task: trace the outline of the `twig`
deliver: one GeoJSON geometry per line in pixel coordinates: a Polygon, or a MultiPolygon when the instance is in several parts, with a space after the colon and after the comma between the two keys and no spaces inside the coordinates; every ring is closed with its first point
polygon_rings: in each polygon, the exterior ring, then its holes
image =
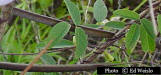
{"type": "Polygon", "coordinates": [[[88,0],[88,4],[86,9],[85,12],[85,24],[86,24],[88,20],[87,15],[88,17],[88,9],[91,3],[91,0],[88,0]]]}
{"type": "Polygon", "coordinates": [[[141,66],[142,64],[145,60],[148,53],[149,52],[146,52],[143,57],[140,64],[138,65],[141,66]]]}
{"type": "Polygon", "coordinates": [[[20,75],[24,75],[27,71],[31,69],[33,65],[37,62],[44,53],[46,53],[47,50],[53,41],[52,39],[50,42],[49,40],[49,42],[45,47],[39,54],[40,55],[36,56],[34,60],[25,68],[23,72],[22,71],[20,75]]]}
{"type": "Polygon", "coordinates": [[[157,30],[157,26],[155,18],[153,9],[152,0],[148,0],[149,2],[150,13],[153,25],[155,35],[159,34],[158,33],[157,30]]]}
{"type": "Polygon", "coordinates": [[[122,0],[118,0],[118,9],[122,8],[121,7],[122,0]]]}
{"type": "Polygon", "coordinates": [[[117,36],[121,33],[125,31],[130,28],[130,25],[128,25],[121,30],[114,35],[117,36]]]}
{"type": "MultiPolygon", "coordinates": [[[[0,43],[2,41],[5,31],[5,27],[7,26],[8,22],[12,15],[11,14],[12,11],[11,11],[13,7],[13,2],[10,3],[4,6],[2,6],[1,13],[2,23],[0,23],[0,43]]],[[[1,47],[1,43],[0,46],[0,52],[4,53],[3,52],[3,51],[1,47]]],[[[4,54],[3,56],[5,60],[6,62],[7,60],[7,58],[4,54]]]]}
{"type": "Polygon", "coordinates": [[[40,38],[39,31],[39,27],[35,24],[36,23],[32,21],[31,23],[33,30],[35,34],[35,39],[37,43],[40,43],[40,38]]]}
{"type": "Polygon", "coordinates": [[[156,56],[158,52],[158,50],[157,48],[152,56],[151,61],[152,68],[153,66],[154,68],[154,61],[156,56]]]}
{"type": "Polygon", "coordinates": [[[93,61],[98,55],[103,53],[105,49],[106,48],[112,45],[114,45],[112,44],[119,40],[125,36],[125,33],[124,33],[122,34],[121,34],[117,36],[113,37],[115,38],[110,39],[101,46],[102,47],[97,48],[95,52],[93,52],[93,54],[89,57],[84,59],[82,63],[81,61],[81,64],[89,63],[93,61]]]}
{"type": "MultiPolygon", "coordinates": [[[[63,65],[33,65],[33,67],[27,72],[69,72],[84,71],[93,71],[97,69],[97,67],[108,66],[110,67],[111,66],[123,65],[132,64],[137,64],[141,62],[132,62],[130,63],[125,63],[113,64],[109,63],[103,64],[77,64],[63,65]]],[[[28,65],[29,64],[24,64],[12,63],[4,62],[0,62],[0,69],[10,70],[15,71],[23,71],[28,65]]]]}
{"type": "MultiPolygon", "coordinates": [[[[61,20],[59,20],[55,18],[49,17],[42,15],[41,15],[34,13],[23,10],[17,8],[13,8],[12,13],[14,15],[29,19],[37,22],[43,23],[48,25],[53,26],[59,22],[64,22],[61,20]]],[[[93,28],[84,26],[85,25],[80,25],[77,27],[80,27],[84,29],[86,33],[90,35],[90,36],[99,37],[103,37],[110,38],[114,36],[114,33],[112,32],[110,32],[103,30],[93,28]]],[[[75,25],[71,24],[72,25],[71,30],[72,31],[74,31],[75,27],[75,25]]]]}
{"type": "MultiPolygon", "coordinates": [[[[146,15],[148,11],[149,13],[149,7],[146,7],[144,11],[140,13],[140,16],[143,17],[145,16],[145,13],[146,15]]],[[[156,8],[161,2],[161,0],[159,0],[155,2],[154,1],[153,6],[155,9],[152,10],[156,10],[156,8]]]]}
{"type": "MultiPolygon", "coordinates": [[[[4,53],[1,52],[0,54],[7,55],[24,55],[22,56],[31,55],[36,55],[40,53],[21,53],[23,54],[15,53],[6,53],[2,52],[4,53]]],[[[66,48],[59,49],[53,50],[49,49],[47,50],[51,50],[46,52],[46,53],[59,52],[60,52],[71,49],[75,48],[76,47],[70,47],[66,48]]]]}
{"type": "MultiPolygon", "coordinates": [[[[128,61],[129,58],[125,50],[122,51],[122,52],[125,58],[125,61],[128,63],[129,63],[129,59],[128,61]]],[[[130,66],[132,65],[128,64],[128,67],[132,67],[130,66]]]]}

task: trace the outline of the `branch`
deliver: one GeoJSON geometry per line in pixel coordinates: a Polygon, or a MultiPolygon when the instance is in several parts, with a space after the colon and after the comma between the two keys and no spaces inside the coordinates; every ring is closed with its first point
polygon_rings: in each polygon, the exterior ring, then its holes
{"type": "Polygon", "coordinates": [[[5,28],[7,24],[9,19],[11,16],[11,11],[13,7],[13,5],[14,4],[10,3],[4,6],[0,7],[1,9],[1,22],[3,23],[0,23],[0,41],[1,41],[5,32],[5,28]]]}
{"type": "MultiPolygon", "coordinates": [[[[35,55],[39,54],[39,52],[37,53],[21,53],[23,54],[17,53],[8,53],[0,52],[0,54],[5,55],[24,55],[22,56],[31,55],[35,55]]],[[[76,47],[66,47],[68,48],[56,49],[57,50],[48,49],[51,50],[46,52],[46,53],[59,52],[64,51],[70,49],[74,49],[76,47]]]]}
{"type": "MultiPolygon", "coordinates": [[[[111,66],[123,65],[132,64],[137,64],[141,62],[134,62],[132,63],[128,63],[114,64],[82,64],[76,65],[78,64],[66,65],[33,65],[33,67],[28,71],[31,72],[69,72],[84,71],[93,71],[97,69],[97,67],[108,66],[110,67],[111,66]]],[[[4,62],[0,62],[0,69],[10,70],[15,71],[22,71],[29,65],[27,64],[22,64],[12,63],[4,62]]]]}
{"type": "Polygon", "coordinates": [[[83,59],[83,62],[80,62],[83,64],[92,62],[98,55],[103,53],[106,48],[113,45],[115,42],[119,40],[125,36],[125,33],[121,34],[111,39],[110,39],[101,46],[102,47],[97,48],[95,52],[93,52],[93,53],[90,57],[83,59]]]}
{"type": "Polygon", "coordinates": [[[152,2],[152,0],[147,0],[149,1],[149,5],[151,18],[153,25],[155,35],[159,34],[158,33],[157,30],[157,26],[155,18],[154,13],[152,2]]]}
{"type": "MultiPolygon", "coordinates": [[[[59,20],[55,18],[49,17],[42,15],[41,15],[34,13],[23,10],[17,8],[13,8],[12,13],[14,15],[29,19],[34,21],[38,22],[52,26],[59,22],[62,22],[62,20],[59,20]]],[[[84,29],[86,33],[92,36],[97,37],[103,37],[110,38],[114,36],[114,33],[103,30],[93,28],[84,26],[85,25],[81,25],[77,26],[80,27],[84,29]]],[[[72,31],[74,31],[75,27],[75,25],[71,24],[72,25],[71,30],[72,31]]]]}
{"type": "MultiPolygon", "coordinates": [[[[59,22],[62,22],[62,20],[58,20],[58,19],[42,15],[41,15],[34,13],[23,10],[17,8],[13,8],[12,13],[14,15],[29,19],[34,21],[46,24],[52,26],[59,22]]],[[[114,33],[103,30],[93,28],[84,26],[85,25],[80,25],[77,27],[79,27],[83,28],[88,35],[95,37],[108,38],[112,38],[114,35],[114,33]]],[[[157,1],[154,3],[153,4],[154,7],[158,5],[161,1],[159,1],[161,0],[157,1]]],[[[76,26],[72,24],[71,31],[74,31],[75,27],[76,26]]],[[[147,11],[146,13],[142,13],[141,15],[143,15],[147,13],[147,11]]],[[[145,10],[148,11],[150,10],[148,9],[145,10]]]]}
{"type": "Polygon", "coordinates": [[[54,40],[50,40],[48,44],[47,44],[43,50],[40,50],[42,51],[38,54],[40,55],[37,55],[31,63],[25,68],[23,72],[22,71],[20,75],[23,75],[30,70],[35,63],[39,60],[41,56],[47,52],[47,50],[53,41],[54,40]]]}
{"type": "MultiPolygon", "coordinates": [[[[5,5],[4,5],[1,7],[0,8],[3,8],[1,9],[1,18],[0,21],[2,22],[0,23],[0,42],[2,41],[5,32],[5,28],[6,27],[11,16],[12,16],[11,13],[12,13],[13,4],[15,2],[11,1],[9,3],[7,2],[6,3],[4,1],[5,5]],[[7,3],[7,4],[6,3],[7,3]]],[[[7,59],[5,55],[3,55],[4,58],[6,62],[7,59]]],[[[2,52],[3,53],[3,50],[1,49],[1,45],[0,45],[0,52],[2,52]]],[[[3,4],[3,1],[2,4],[3,4]]]]}

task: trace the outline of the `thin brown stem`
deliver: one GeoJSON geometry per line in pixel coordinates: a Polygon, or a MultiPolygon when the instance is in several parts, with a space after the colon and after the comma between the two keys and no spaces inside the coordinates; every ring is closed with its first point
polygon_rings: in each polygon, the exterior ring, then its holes
{"type": "MultiPolygon", "coordinates": [[[[0,56],[1,54],[4,55],[20,55],[24,56],[29,55],[36,55],[40,53],[21,53],[23,54],[17,53],[3,53],[5,52],[2,53],[1,51],[0,56]]],[[[73,49],[76,47],[68,47],[66,48],[58,49],[52,50],[54,49],[49,49],[50,51],[45,52],[47,53],[58,52],[62,52],[66,50],[73,49]]]]}
{"type": "Polygon", "coordinates": [[[31,63],[25,68],[23,72],[22,71],[20,75],[25,75],[26,71],[27,73],[29,69],[30,70],[34,64],[38,61],[43,54],[47,52],[47,50],[50,46],[53,41],[53,40],[50,41],[49,42],[45,47],[39,54],[40,55],[37,55],[31,63]]]}
{"type": "MultiPolygon", "coordinates": [[[[130,63],[123,63],[113,64],[109,63],[103,64],[77,64],[63,65],[33,65],[33,67],[27,72],[69,72],[84,71],[93,71],[97,69],[97,67],[108,66],[110,67],[120,65],[134,64],[138,64],[141,62],[132,62],[130,63]]],[[[4,62],[0,62],[0,69],[10,70],[15,71],[23,71],[28,65],[29,64],[24,64],[12,63],[4,62]]]]}
{"type": "Polygon", "coordinates": [[[141,66],[145,60],[148,53],[146,52],[143,57],[140,64],[138,65],[141,66]]]}
{"type": "MultiPolygon", "coordinates": [[[[13,3],[9,3],[8,5],[2,6],[1,13],[1,17],[2,23],[0,23],[0,44],[2,40],[5,32],[5,27],[7,26],[8,22],[12,15],[11,16],[11,11],[13,7],[13,3]]],[[[3,51],[1,47],[1,43],[0,46],[0,52],[4,53],[3,52],[3,51]]],[[[4,54],[3,56],[6,61],[7,61],[7,58],[4,54]]]]}

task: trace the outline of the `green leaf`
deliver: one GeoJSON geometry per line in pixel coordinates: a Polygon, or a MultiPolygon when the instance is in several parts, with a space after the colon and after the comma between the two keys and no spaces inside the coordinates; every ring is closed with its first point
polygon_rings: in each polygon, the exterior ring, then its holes
{"type": "Polygon", "coordinates": [[[161,34],[161,14],[157,16],[158,27],[161,34]]]}
{"type": "Polygon", "coordinates": [[[82,28],[77,27],[75,30],[76,46],[75,57],[78,58],[80,58],[84,56],[86,51],[87,44],[88,44],[87,40],[87,36],[82,28]]]}
{"type": "Polygon", "coordinates": [[[111,62],[114,61],[114,57],[109,53],[106,51],[105,50],[104,55],[105,59],[111,62]]]}
{"type": "Polygon", "coordinates": [[[48,8],[51,4],[52,6],[52,0],[39,0],[40,6],[40,7],[46,9],[44,8],[48,8]]]}
{"type": "Polygon", "coordinates": [[[109,22],[104,25],[110,27],[111,27],[115,29],[120,29],[124,28],[125,24],[124,22],[112,21],[109,22]]]}
{"type": "Polygon", "coordinates": [[[141,33],[140,31],[140,37],[142,49],[144,52],[153,52],[155,49],[155,39],[150,37],[150,35],[148,35],[148,34],[143,26],[142,25],[140,29],[141,33]]]}
{"type": "Polygon", "coordinates": [[[41,58],[40,58],[43,63],[46,64],[56,64],[56,62],[52,57],[47,54],[43,54],[45,55],[41,56],[41,58]]]}
{"type": "Polygon", "coordinates": [[[81,21],[81,17],[80,12],[78,8],[74,3],[69,0],[64,0],[70,15],[71,15],[73,21],[75,25],[80,25],[81,21]]]}
{"type": "Polygon", "coordinates": [[[50,45],[50,49],[53,45],[54,46],[61,41],[63,37],[67,34],[71,26],[65,22],[61,22],[57,24],[51,29],[51,30],[48,35],[48,36],[44,41],[40,42],[40,45],[39,43],[38,48],[42,48],[45,47],[46,44],[51,40],[53,40],[52,44],[50,45]]]}
{"type": "MultiPolygon", "coordinates": [[[[40,58],[43,63],[46,64],[51,65],[56,64],[56,62],[53,58],[53,57],[47,54],[43,54],[45,55],[41,56],[41,58],[40,58]]],[[[54,73],[45,73],[45,75],[59,75],[59,74],[55,72],[56,73],[52,72],[54,73]]]]}
{"type": "Polygon", "coordinates": [[[100,26],[101,25],[93,24],[85,24],[85,26],[95,28],[99,28],[100,26]]]}
{"type": "Polygon", "coordinates": [[[108,12],[107,9],[107,8],[103,0],[97,0],[94,5],[94,13],[93,11],[94,15],[94,18],[99,22],[103,21],[106,17],[108,12]]]}
{"type": "Polygon", "coordinates": [[[127,53],[130,54],[132,53],[136,46],[137,42],[138,41],[140,36],[140,32],[139,25],[137,24],[133,24],[130,28],[130,29],[127,33],[125,37],[125,45],[127,49],[127,53]]]}
{"type": "Polygon", "coordinates": [[[155,38],[156,37],[154,31],[152,24],[149,20],[144,18],[145,19],[141,19],[141,23],[145,29],[146,31],[150,36],[150,37],[155,38]]]}
{"type": "Polygon", "coordinates": [[[53,47],[56,48],[61,48],[70,47],[74,46],[72,41],[66,40],[64,39],[62,40],[53,47]]]}
{"type": "Polygon", "coordinates": [[[65,17],[67,11],[65,7],[64,9],[64,6],[58,6],[60,7],[56,8],[54,12],[55,12],[55,16],[59,19],[65,17]]]}
{"type": "Polygon", "coordinates": [[[75,57],[73,60],[68,63],[69,64],[76,64],[79,60],[79,59],[75,57]]]}
{"type": "Polygon", "coordinates": [[[121,9],[114,11],[113,14],[121,17],[135,20],[141,19],[140,18],[139,14],[133,11],[132,11],[125,9],[121,9]]]}

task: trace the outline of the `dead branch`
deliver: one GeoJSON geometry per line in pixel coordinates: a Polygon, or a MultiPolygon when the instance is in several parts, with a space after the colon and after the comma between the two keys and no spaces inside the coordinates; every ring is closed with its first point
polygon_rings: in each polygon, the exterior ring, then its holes
{"type": "MultiPolygon", "coordinates": [[[[41,15],[34,13],[23,10],[17,8],[13,8],[12,13],[14,15],[29,19],[33,21],[40,22],[38,23],[43,23],[48,25],[53,26],[57,23],[60,22],[64,22],[62,20],[58,20],[58,19],[42,15],[41,15]]],[[[84,26],[85,25],[80,25],[77,27],[79,27],[83,28],[86,32],[88,34],[95,37],[103,37],[101,38],[105,37],[103,38],[107,37],[105,38],[110,38],[114,36],[114,33],[103,30],[93,28],[84,26]]],[[[71,26],[71,31],[74,31],[75,27],[75,25],[71,24],[72,28],[71,26]]]]}
{"type": "MultiPolygon", "coordinates": [[[[33,65],[33,67],[28,71],[31,72],[69,72],[84,71],[93,71],[97,69],[97,67],[107,66],[111,67],[110,66],[122,65],[133,64],[137,64],[141,62],[134,62],[132,63],[128,63],[114,64],[109,64],[111,63],[107,64],[79,64],[65,65],[33,65]]],[[[0,69],[10,70],[15,71],[23,71],[28,65],[29,64],[24,64],[12,63],[4,62],[0,62],[0,69]]]]}

